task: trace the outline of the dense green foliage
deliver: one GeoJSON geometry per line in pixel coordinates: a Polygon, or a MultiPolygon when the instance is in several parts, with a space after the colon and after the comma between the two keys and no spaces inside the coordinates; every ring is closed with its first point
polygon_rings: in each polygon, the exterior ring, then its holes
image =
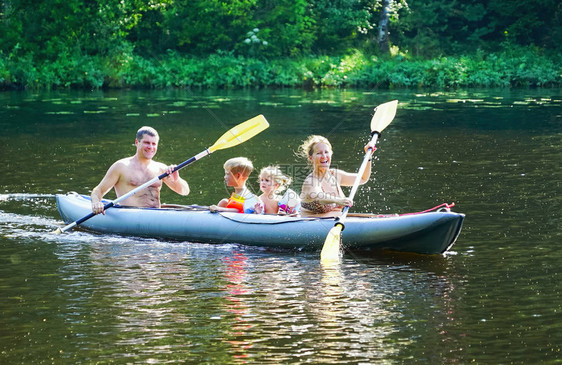
{"type": "Polygon", "coordinates": [[[8,60],[0,61],[0,77],[6,85],[21,85],[27,88],[56,87],[96,88],[103,87],[152,87],[156,88],[173,87],[231,88],[240,87],[370,87],[388,88],[395,87],[507,87],[530,86],[556,86],[562,84],[561,71],[562,63],[528,50],[487,54],[478,54],[474,56],[442,57],[430,60],[415,60],[405,61],[399,57],[387,58],[366,55],[358,51],[346,56],[325,56],[273,59],[260,59],[223,53],[202,57],[187,56],[172,52],[159,58],[145,58],[134,54],[114,64],[108,64],[104,58],[93,56],[74,58],[62,57],[39,68],[34,65],[31,59],[8,60]]]}
{"type": "Polygon", "coordinates": [[[0,84],[4,87],[152,87],[345,86],[420,87],[555,85],[561,84],[562,6],[558,0],[389,0],[389,35],[391,54],[383,54],[378,48],[377,38],[383,0],[128,0],[5,0],[0,2],[0,84]]]}

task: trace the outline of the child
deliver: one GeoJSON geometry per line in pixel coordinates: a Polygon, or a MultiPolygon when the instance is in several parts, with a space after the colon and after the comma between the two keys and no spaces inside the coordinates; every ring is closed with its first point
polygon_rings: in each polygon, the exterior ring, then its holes
{"type": "Polygon", "coordinates": [[[211,212],[216,212],[220,211],[227,212],[254,213],[255,205],[258,200],[255,195],[250,192],[246,186],[246,182],[254,168],[251,161],[244,157],[236,157],[226,161],[224,165],[225,175],[224,177],[226,185],[234,188],[234,191],[229,199],[223,199],[216,205],[211,205],[209,208],[211,212]]]}
{"type": "Polygon", "coordinates": [[[296,204],[291,199],[292,206],[288,207],[289,192],[296,197],[298,195],[288,188],[284,197],[278,195],[291,183],[291,179],[283,174],[278,166],[267,166],[260,171],[259,180],[262,193],[258,199],[262,202],[255,205],[255,213],[276,214],[280,213],[285,214],[295,213],[296,204]]]}

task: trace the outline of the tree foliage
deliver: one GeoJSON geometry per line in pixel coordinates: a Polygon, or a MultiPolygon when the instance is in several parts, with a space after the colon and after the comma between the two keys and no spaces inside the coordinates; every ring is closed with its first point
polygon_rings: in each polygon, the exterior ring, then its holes
{"type": "Polygon", "coordinates": [[[554,50],[561,49],[562,39],[562,3],[556,0],[430,0],[408,0],[409,8],[401,22],[394,23],[399,37],[394,38],[395,43],[419,56],[432,57],[439,54],[455,54],[485,50],[496,50],[500,45],[517,46],[535,46],[554,50]]]}
{"type": "MultiPolygon", "coordinates": [[[[0,49],[5,53],[11,52],[17,47],[20,53],[32,53],[36,56],[53,59],[62,51],[73,54],[108,54],[123,47],[133,46],[139,54],[163,54],[169,49],[188,54],[199,55],[211,54],[219,50],[247,53],[252,47],[244,42],[249,31],[259,29],[260,40],[267,42],[267,47],[252,50],[268,57],[314,54],[338,54],[350,48],[365,48],[377,38],[377,32],[383,0],[129,0],[3,0],[2,4],[0,49]]],[[[457,53],[463,50],[493,49],[502,42],[558,49],[562,43],[562,4],[556,0],[388,0],[391,9],[389,30],[390,44],[420,56],[457,53]]]]}
{"type": "Polygon", "coordinates": [[[529,47],[539,53],[559,54],[562,43],[562,3],[558,0],[57,0],[2,0],[0,4],[0,67],[0,76],[6,73],[6,65],[17,65],[17,72],[9,72],[13,79],[20,72],[47,72],[43,77],[67,86],[62,70],[73,69],[81,74],[79,78],[93,85],[108,84],[107,79],[117,79],[116,74],[140,57],[162,59],[172,54],[184,59],[228,55],[251,58],[264,61],[287,57],[315,57],[352,56],[355,51],[376,56],[384,56],[379,47],[379,25],[385,20],[390,55],[412,60],[480,54],[496,50],[529,47]],[[388,11],[381,19],[384,3],[388,11]]]}

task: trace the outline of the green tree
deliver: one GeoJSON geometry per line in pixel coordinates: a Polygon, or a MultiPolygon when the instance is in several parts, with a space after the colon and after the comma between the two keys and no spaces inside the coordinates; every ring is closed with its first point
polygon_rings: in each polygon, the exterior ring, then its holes
{"type": "Polygon", "coordinates": [[[253,19],[254,23],[260,30],[261,38],[268,42],[268,47],[263,50],[263,54],[269,56],[290,56],[309,54],[315,39],[315,20],[311,15],[311,6],[307,0],[260,0],[253,19]]]}
{"type": "Polygon", "coordinates": [[[187,53],[202,55],[214,53],[218,50],[232,51],[237,42],[241,42],[248,31],[255,27],[250,23],[257,0],[178,0],[170,4],[165,10],[165,18],[163,22],[163,31],[172,38],[171,42],[176,50],[187,53]]]}
{"type": "Polygon", "coordinates": [[[0,45],[4,51],[10,52],[16,47],[21,54],[32,54],[40,59],[56,59],[61,53],[77,55],[108,55],[121,47],[129,30],[134,27],[139,17],[139,10],[143,5],[142,0],[136,0],[124,2],[117,0],[94,1],[90,0],[52,0],[48,1],[18,0],[3,1],[6,10],[2,16],[2,36],[0,45]]]}
{"type": "Polygon", "coordinates": [[[533,45],[555,49],[560,49],[562,42],[562,3],[556,0],[431,0],[408,0],[409,10],[397,25],[398,37],[393,39],[404,49],[410,49],[416,56],[432,57],[443,54],[454,54],[474,52],[480,49],[493,50],[507,40],[512,45],[526,46],[533,45]]]}
{"type": "Polygon", "coordinates": [[[560,49],[562,44],[562,3],[558,0],[489,0],[487,7],[491,13],[489,19],[494,25],[495,31],[493,40],[502,40],[506,37],[512,44],[524,45],[524,46],[532,44],[537,46],[555,49],[560,49]]]}
{"type": "Polygon", "coordinates": [[[315,41],[312,49],[317,53],[323,53],[336,54],[346,50],[347,48],[357,46],[359,41],[371,30],[371,13],[369,10],[369,4],[361,0],[342,0],[338,1],[328,0],[318,0],[311,3],[311,15],[314,20],[315,41]]]}
{"type": "Polygon", "coordinates": [[[399,43],[400,25],[403,16],[408,10],[408,4],[406,0],[364,0],[363,7],[368,10],[368,15],[364,22],[360,25],[359,32],[356,42],[358,47],[370,51],[383,54],[388,52],[391,45],[395,45],[399,43]]]}

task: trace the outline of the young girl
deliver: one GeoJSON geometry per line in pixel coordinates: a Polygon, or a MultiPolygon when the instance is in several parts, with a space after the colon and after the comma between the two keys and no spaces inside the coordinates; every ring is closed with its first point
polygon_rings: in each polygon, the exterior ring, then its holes
{"type": "Polygon", "coordinates": [[[260,189],[262,193],[259,197],[261,204],[256,204],[255,208],[255,212],[259,214],[264,214],[293,213],[293,211],[286,211],[289,210],[294,210],[295,207],[290,207],[294,209],[287,209],[287,204],[283,200],[280,194],[291,183],[291,179],[282,173],[278,166],[266,166],[260,172],[259,177],[260,189]],[[279,209],[281,205],[283,209],[279,209]]]}

